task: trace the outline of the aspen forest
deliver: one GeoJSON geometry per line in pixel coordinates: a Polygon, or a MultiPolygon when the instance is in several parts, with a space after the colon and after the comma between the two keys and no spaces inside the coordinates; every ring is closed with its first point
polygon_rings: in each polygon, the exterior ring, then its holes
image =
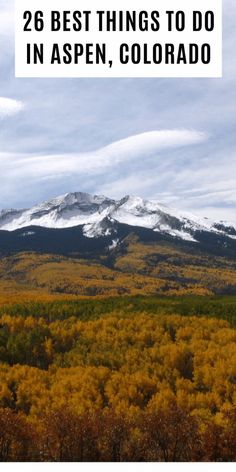
{"type": "Polygon", "coordinates": [[[124,239],[123,245],[105,252],[67,255],[41,252],[17,252],[2,255],[0,262],[0,461],[61,462],[123,462],[234,461],[236,457],[236,295],[235,261],[233,257],[204,253],[199,249],[193,253],[190,249],[168,243],[144,242],[131,235],[124,239]]]}
{"type": "Polygon", "coordinates": [[[0,308],[0,461],[117,461],[234,461],[236,457],[236,344],[235,316],[236,302],[235,297],[134,297],[130,296],[99,299],[63,300],[40,300],[3,304],[0,308]]]}

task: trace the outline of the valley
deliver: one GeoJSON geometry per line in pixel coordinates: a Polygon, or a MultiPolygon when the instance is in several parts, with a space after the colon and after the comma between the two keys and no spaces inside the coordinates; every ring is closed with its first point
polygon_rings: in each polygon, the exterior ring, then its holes
{"type": "Polygon", "coordinates": [[[77,193],[59,197],[26,210],[3,210],[0,215],[0,461],[114,461],[235,461],[236,373],[235,367],[236,351],[236,230],[234,224],[203,219],[134,197],[127,197],[117,202],[106,197],[77,193]]]}

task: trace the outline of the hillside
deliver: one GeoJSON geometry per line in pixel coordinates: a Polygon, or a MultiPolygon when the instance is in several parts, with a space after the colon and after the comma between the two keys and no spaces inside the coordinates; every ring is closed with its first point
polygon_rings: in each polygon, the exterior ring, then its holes
{"type": "Polygon", "coordinates": [[[78,253],[76,257],[32,252],[22,252],[2,257],[0,264],[0,286],[1,298],[6,299],[14,294],[19,297],[23,297],[48,296],[94,296],[137,295],[182,295],[193,294],[200,295],[223,294],[236,294],[236,261],[225,257],[207,254],[198,250],[193,253],[190,249],[163,241],[157,242],[144,242],[134,234],[129,234],[118,247],[100,253],[89,254],[89,257],[82,257],[78,253]]]}

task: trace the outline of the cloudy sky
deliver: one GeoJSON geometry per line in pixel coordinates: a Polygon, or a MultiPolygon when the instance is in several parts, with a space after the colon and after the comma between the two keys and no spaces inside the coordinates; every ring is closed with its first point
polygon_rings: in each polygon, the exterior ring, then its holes
{"type": "Polygon", "coordinates": [[[130,194],[159,200],[172,206],[219,219],[236,220],[236,55],[235,51],[236,35],[235,21],[236,15],[236,0],[223,0],[224,14],[223,79],[14,79],[14,21],[13,0],[0,0],[0,165],[1,173],[0,196],[0,208],[27,207],[42,200],[73,191],[83,191],[106,194],[111,197],[120,197],[130,194]]]}

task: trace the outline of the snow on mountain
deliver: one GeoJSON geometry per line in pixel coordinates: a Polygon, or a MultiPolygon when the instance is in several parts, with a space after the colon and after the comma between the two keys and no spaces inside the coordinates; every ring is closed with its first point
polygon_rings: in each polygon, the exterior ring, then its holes
{"type": "Polygon", "coordinates": [[[13,231],[20,228],[31,226],[40,226],[48,228],[65,228],[88,224],[89,223],[95,223],[103,219],[106,215],[106,210],[113,200],[108,200],[108,205],[106,197],[100,196],[93,196],[86,193],[82,193],[78,192],[64,195],[42,203],[22,212],[7,212],[8,218],[2,218],[0,213],[0,229],[9,231],[13,231]]]}
{"type": "Polygon", "coordinates": [[[83,226],[83,232],[86,237],[91,238],[111,235],[112,229],[116,222],[132,226],[146,228],[184,240],[197,242],[197,232],[209,232],[235,239],[236,237],[236,226],[232,224],[224,222],[215,222],[207,218],[202,218],[186,212],[181,212],[152,200],[147,200],[137,197],[127,196],[118,201],[113,200],[104,196],[91,195],[86,193],[77,192],[63,195],[35,206],[30,209],[24,210],[2,210],[0,213],[0,230],[13,231],[21,228],[33,226],[39,226],[47,228],[69,228],[77,226],[83,226]]]}

